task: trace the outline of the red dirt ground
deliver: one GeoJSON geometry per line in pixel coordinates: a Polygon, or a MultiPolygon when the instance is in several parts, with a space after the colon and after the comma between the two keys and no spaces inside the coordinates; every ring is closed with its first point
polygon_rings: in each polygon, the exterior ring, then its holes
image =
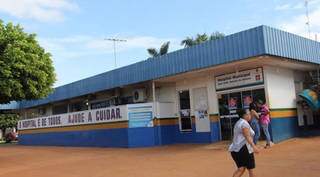
{"type": "MultiPolygon", "coordinates": [[[[153,148],[135,149],[93,148],[45,147],[35,147],[14,145],[12,146],[0,145],[0,177],[227,177],[231,176],[235,166],[229,154],[226,149],[226,142],[206,145],[177,145],[153,148]]],[[[256,171],[257,176],[262,177],[320,177],[320,137],[314,138],[292,139],[276,145],[270,149],[264,150],[258,155],[256,155],[256,162],[257,166],[256,171]]]]}

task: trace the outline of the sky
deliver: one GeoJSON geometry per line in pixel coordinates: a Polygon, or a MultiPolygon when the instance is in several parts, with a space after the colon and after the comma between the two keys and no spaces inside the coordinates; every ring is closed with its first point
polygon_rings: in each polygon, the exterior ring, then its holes
{"type": "MultiPolygon", "coordinates": [[[[146,49],[152,47],[159,48],[162,43],[170,41],[170,51],[181,49],[180,41],[189,36],[193,36],[199,33],[211,33],[217,31],[230,34],[261,25],[266,25],[284,30],[304,36],[309,37],[306,26],[306,11],[303,0],[195,0],[110,0],[0,0],[0,19],[6,23],[11,22],[21,25],[27,33],[37,33],[37,39],[42,47],[52,54],[52,58],[57,76],[55,87],[63,85],[101,73],[147,59],[149,56],[146,49]],[[116,43],[117,68],[114,64],[113,43],[103,39],[114,38],[124,39],[127,41],[116,43]]],[[[309,11],[311,35],[313,39],[316,33],[320,37],[320,0],[309,0],[309,11]]]]}

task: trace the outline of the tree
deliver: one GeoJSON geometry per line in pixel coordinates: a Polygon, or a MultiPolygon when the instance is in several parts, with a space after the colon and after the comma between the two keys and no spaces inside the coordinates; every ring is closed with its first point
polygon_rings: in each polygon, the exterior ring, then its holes
{"type": "Polygon", "coordinates": [[[225,37],[225,34],[217,31],[215,32],[213,32],[210,36],[209,40],[214,40],[219,39],[225,37]]]}
{"type": "Polygon", "coordinates": [[[19,119],[19,116],[16,114],[0,114],[0,128],[2,132],[2,135],[5,136],[5,132],[6,128],[16,127],[17,123],[19,119]]]}
{"type": "Polygon", "coordinates": [[[155,57],[163,55],[168,53],[169,46],[170,42],[168,42],[170,41],[166,42],[163,44],[161,46],[159,50],[159,52],[157,49],[153,48],[148,48],[147,50],[149,54],[151,57],[155,57]]]}
{"type": "Polygon", "coordinates": [[[39,44],[36,39],[36,35],[25,33],[20,25],[13,25],[12,23],[4,24],[0,19],[0,85],[0,104],[7,103],[14,100],[17,101],[24,100],[39,99],[46,96],[53,91],[52,87],[55,80],[55,75],[50,53],[46,52],[39,44]]]}
{"type": "Polygon", "coordinates": [[[185,37],[187,38],[181,41],[181,46],[182,44],[185,48],[188,47],[189,47],[200,44],[201,43],[205,42],[209,40],[214,40],[222,38],[225,36],[223,33],[217,32],[212,33],[209,37],[206,33],[201,34],[197,34],[195,38],[191,37],[185,37]]]}

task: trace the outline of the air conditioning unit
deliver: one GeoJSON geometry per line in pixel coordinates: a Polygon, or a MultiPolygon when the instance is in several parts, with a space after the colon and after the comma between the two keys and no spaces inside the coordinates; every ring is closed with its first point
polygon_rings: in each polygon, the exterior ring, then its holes
{"type": "Polygon", "coordinates": [[[147,100],[146,92],[146,89],[137,89],[133,91],[133,96],[132,94],[133,98],[133,102],[135,103],[144,102],[147,100]]]}

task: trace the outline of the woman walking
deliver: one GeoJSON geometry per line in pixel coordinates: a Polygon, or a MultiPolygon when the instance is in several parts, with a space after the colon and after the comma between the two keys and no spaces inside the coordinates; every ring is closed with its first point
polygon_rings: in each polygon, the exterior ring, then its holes
{"type": "Polygon", "coordinates": [[[256,146],[257,144],[257,143],[260,137],[260,129],[259,120],[259,116],[257,112],[258,110],[256,104],[252,102],[253,103],[250,103],[249,107],[251,118],[250,124],[252,128],[253,129],[255,134],[253,138],[253,141],[256,146]]]}
{"type": "Polygon", "coordinates": [[[245,111],[241,110],[238,114],[240,118],[236,123],[234,127],[234,135],[232,143],[229,148],[231,155],[237,166],[237,170],[234,172],[233,177],[241,177],[244,173],[246,169],[249,171],[249,176],[251,177],[255,177],[253,169],[255,168],[255,160],[253,152],[254,153],[259,153],[259,149],[257,147],[254,143],[252,137],[254,136],[254,132],[250,126],[249,123],[250,119],[251,121],[251,116],[249,111],[245,111]]]}
{"type": "Polygon", "coordinates": [[[265,148],[270,148],[273,143],[271,141],[271,137],[269,132],[270,116],[270,111],[267,105],[265,104],[260,100],[259,100],[257,104],[257,105],[260,109],[261,115],[260,120],[261,126],[263,130],[264,134],[266,138],[266,144],[265,148]]]}

